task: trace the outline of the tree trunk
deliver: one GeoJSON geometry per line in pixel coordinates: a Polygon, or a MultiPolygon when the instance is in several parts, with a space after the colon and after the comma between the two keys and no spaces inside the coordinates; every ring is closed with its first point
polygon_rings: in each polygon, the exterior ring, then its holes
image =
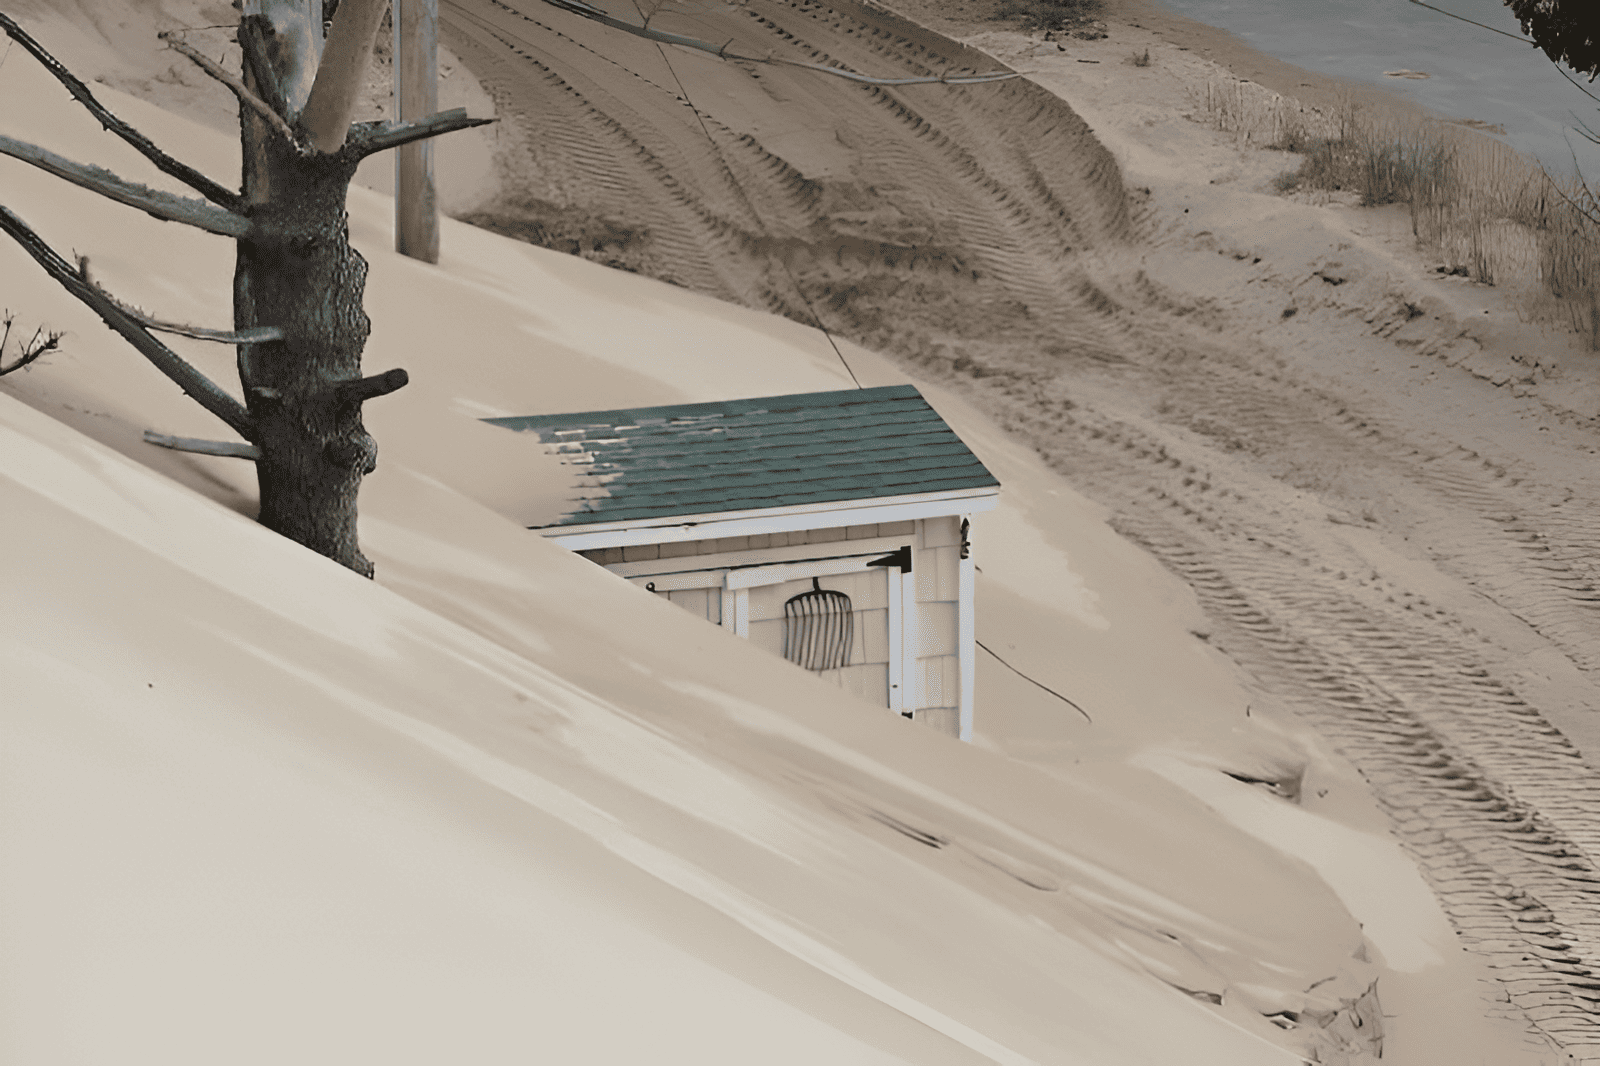
{"type": "Polygon", "coordinates": [[[239,347],[239,370],[260,453],[257,464],[262,524],[370,578],[374,568],[358,549],[357,498],[361,478],[375,468],[377,445],[361,424],[361,402],[373,394],[361,386],[361,357],[371,324],[362,307],[368,265],[348,241],[347,191],[359,160],[350,152],[302,154],[254,117],[242,115],[245,201],[255,229],[238,243],[234,289],[235,329],[270,325],[282,330],[283,340],[239,347]]]}
{"type": "Polygon", "coordinates": [[[0,154],[14,155],[122,203],[236,239],[233,332],[164,324],[120,303],[89,278],[85,259],[75,268],[16,215],[0,206],[0,230],[15,240],[53,277],[94,311],[175,383],[250,443],[226,444],[146,434],[156,444],[256,460],[261,524],[365,576],[374,573],[358,544],[357,500],[361,479],[376,468],[377,445],[362,425],[362,404],[406,385],[405,370],[362,378],[361,359],[371,324],[362,307],[368,264],[349,244],[347,193],[358,164],[365,156],[486,123],[457,109],[406,124],[352,123],[375,35],[388,0],[342,0],[336,11],[322,0],[234,0],[241,13],[237,38],[244,54],[242,79],[171,34],[162,37],[239,97],[243,188],[237,194],[164,152],[100,105],[88,88],[3,12],[0,30],[38,59],[103,125],[210,203],[157,192],[9,138],[0,138],[0,154]],[[245,396],[244,406],[149,333],[154,328],[238,344],[238,369],[245,396]],[[324,49],[324,13],[334,15],[324,49]]]}

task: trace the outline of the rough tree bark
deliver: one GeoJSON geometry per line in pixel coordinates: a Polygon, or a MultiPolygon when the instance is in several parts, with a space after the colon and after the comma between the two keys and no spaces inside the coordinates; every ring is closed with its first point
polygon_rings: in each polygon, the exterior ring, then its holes
{"type": "Polygon", "coordinates": [[[377,446],[362,424],[361,403],[406,384],[404,370],[362,380],[361,360],[371,324],[363,308],[367,263],[348,242],[347,192],[363,152],[360,137],[351,144],[349,116],[384,5],[383,0],[346,0],[336,18],[333,47],[322,48],[320,0],[267,0],[259,14],[246,7],[239,36],[245,55],[245,84],[293,127],[299,123],[311,150],[284,137],[277,126],[257,111],[241,108],[243,211],[252,220],[252,233],[238,240],[234,290],[235,330],[271,325],[283,333],[279,341],[239,346],[239,374],[254,427],[262,524],[368,577],[374,570],[360,550],[357,533],[357,497],[362,477],[376,468],[377,446]],[[317,72],[308,92],[306,71],[317,72]]]}
{"type": "MultiPolygon", "coordinates": [[[[405,370],[362,378],[361,359],[371,324],[363,309],[367,262],[349,245],[346,197],[359,161],[369,155],[488,122],[455,109],[409,123],[352,123],[351,119],[387,0],[239,0],[243,77],[236,76],[173,32],[161,36],[239,98],[243,189],[237,194],[168,155],[102,106],[89,89],[2,12],[0,29],[36,58],[108,129],[205,199],[194,200],[129,183],[102,169],[63,159],[45,149],[0,136],[0,151],[149,214],[237,239],[233,331],[173,325],[131,309],[91,280],[85,258],[75,268],[8,209],[0,205],[0,230],[11,236],[50,274],[180,387],[250,443],[209,442],[147,432],[147,441],[165,447],[256,461],[263,524],[365,576],[374,572],[357,543],[357,497],[362,477],[376,468],[377,446],[362,424],[362,404],[406,385],[405,370]],[[151,335],[162,330],[237,345],[243,405],[151,335]]],[[[1019,76],[1007,70],[881,78],[826,64],[731,53],[721,46],[616,18],[585,0],[547,0],[562,10],[635,35],[745,63],[787,65],[873,85],[977,84],[1019,76]]]]}
{"type": "Polygon", "coordinates": [[[361,421],[361,402],[405,383],[403,370],[369,383],[361,380],[361,359],[371,324],[362,307],[368,264],[349,244],[344,198],[357,161],[342,153],[303,155],[277,137],[258,140],[243,190],[254,230],[238,241],[234,289],[234,325],[238,330],[270,324],[283,332],[282,340],[239,347],[239,371],[254,429],[262,524],[369,577],[373,569],[358,547],[356,499],[362,476],[375,469],[377,448],[361,421]]]}
{"type": "Polygon", "coordinates": [[[0,27],[44,64],[103,124],[212,203],[176,197],[127,183],[106,171],[73,163],[32,145],[0,137],[0,151],[148,213],[236,238],[233,331],[208,330],[160,323],[122,304],[89,278],[85,260],[75,270],[14,214],[0,207],[0,228],[12,236],[53,276],[192,395],[245,437],[250,445],[223,445],[155,435],[162,446],[252,458],[257,462],[261,524],[370,578],[374,570],[357,542],[357,498],[362,477],[376,467],[377,446],[362,424],[362,404],[406,385],[403,369],[363,378],[360,364],[371,324],[362,307],[368,264],[348,242],[347,192],[359,162],[369,154],[483,123],[458,110],[403,124],[350,122],[387,0],[342,0],[324,43],[323,0],[244,0],[237,39],[243,53],[244,77],[237,77],[175,35],[163,36],[240,98],[242,190],[237,195],[168,156],[97,103],[89,89],[3,14],[0,27]],[[151,335],[153,328],[236,343],[244,408],[151,335]]]}

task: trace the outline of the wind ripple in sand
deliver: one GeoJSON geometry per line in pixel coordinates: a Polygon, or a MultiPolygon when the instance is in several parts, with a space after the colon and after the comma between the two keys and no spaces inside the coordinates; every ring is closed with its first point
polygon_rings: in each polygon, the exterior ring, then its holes
{"type": "MultiPolygon", "coordinates": [[[[1084,348],[1105,348],[1091,317],[1075,312],[1083,252],[1129,235],[1130,221],[1115,161],[1065,103],[1024,79],[976,88],[928,85],[888,89],[777,67],[745,68],[627,38],[529,0],[448,0],[441,14],[448,42],[493,94],[515,142],[501,199],[468,218],[478,224],[809,323],[815,306],[828,326],[859,337],[896,331],[895,320],[922,321],[928,335],[981,336],[1029,322],[1035,339],[1074,327],[1084,348]]],[[[997,68],[986,56],[881,12],[852,5],[755,0],[658,21],[661,27],[732,45],[734,49],[899,76],[997,68]]]]}
{"type": "MultiPolygon", "coordinates": [[[[1600,778],[1550,719],[1600,702],[1600,574],[1594,562],[1600,498],[1539,457],[1490,457],[1449,437],[1376,416],[1308,381],[1218,303],[1162,287],[1138,268],[1139,256],[1189,256],[1200,237],[1125,188],[1115,161],[1066,103],[1026,80],[978,87],[870,87],[777,67],[747,68],[657,48],[524,0],[445,0],[446,40],[494,94],[513,143],[506,192],[471,222],[810,323],[813,308],[830,329],[900,357],[925,377],[954,386],[1035,447],[1080,490],[1117,510],[1116,525],[1189,580],[1217,625],[1214,641],[1252,674],[1261,689],[1313,721],[1365,775],[1463,937],[1502,977],[1489,1010],[1525,1019],[1558,1047],[1600,1046],[1600,931],[1591,903],[1600,889],[1600,778]],[[1572,676],[1546,684],[1526,669],[1534,643],[1572,676]],[[1381,530],[1426,553],[1379,566],[1381,530]],[[1373,494],[1397,505],[1356,520],[1373,494]]],[[[989,56],[859,4],[753,1],[659,14],[659,26],[744,50],[892,75],[995,69],[989,56]]],[[[1362,344],[1386,345],[1403,320],[1372,313],[1350,336],[1362,344]]],[[[1278,283],[1268,263],[1245,279],[1263,292],[1278,283]]]]}

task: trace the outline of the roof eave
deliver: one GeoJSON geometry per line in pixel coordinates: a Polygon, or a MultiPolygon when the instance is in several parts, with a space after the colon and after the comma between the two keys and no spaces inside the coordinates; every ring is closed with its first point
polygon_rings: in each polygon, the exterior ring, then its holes
{"type": "Polygon", "coordinates": [[[753,510],[673,516],[617,522],[530,527],[543,536],[574,551],[648,544],[671,543],[802,530],[864,525],[985,512],[997,507],[999,486],[984,487],[753,510]]]}

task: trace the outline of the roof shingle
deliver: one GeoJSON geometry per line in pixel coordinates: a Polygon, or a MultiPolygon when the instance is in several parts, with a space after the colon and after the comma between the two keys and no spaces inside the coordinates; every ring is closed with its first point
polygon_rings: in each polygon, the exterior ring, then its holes
{"type": "Polygon", "coordinates": [[[484,419],[491,424],[534,433],[573,468],[573,509],[553,525],[566,526],[753,510],[966,489],[999,488],[999,483],[911,384],[649,408],[484,419]]]}

